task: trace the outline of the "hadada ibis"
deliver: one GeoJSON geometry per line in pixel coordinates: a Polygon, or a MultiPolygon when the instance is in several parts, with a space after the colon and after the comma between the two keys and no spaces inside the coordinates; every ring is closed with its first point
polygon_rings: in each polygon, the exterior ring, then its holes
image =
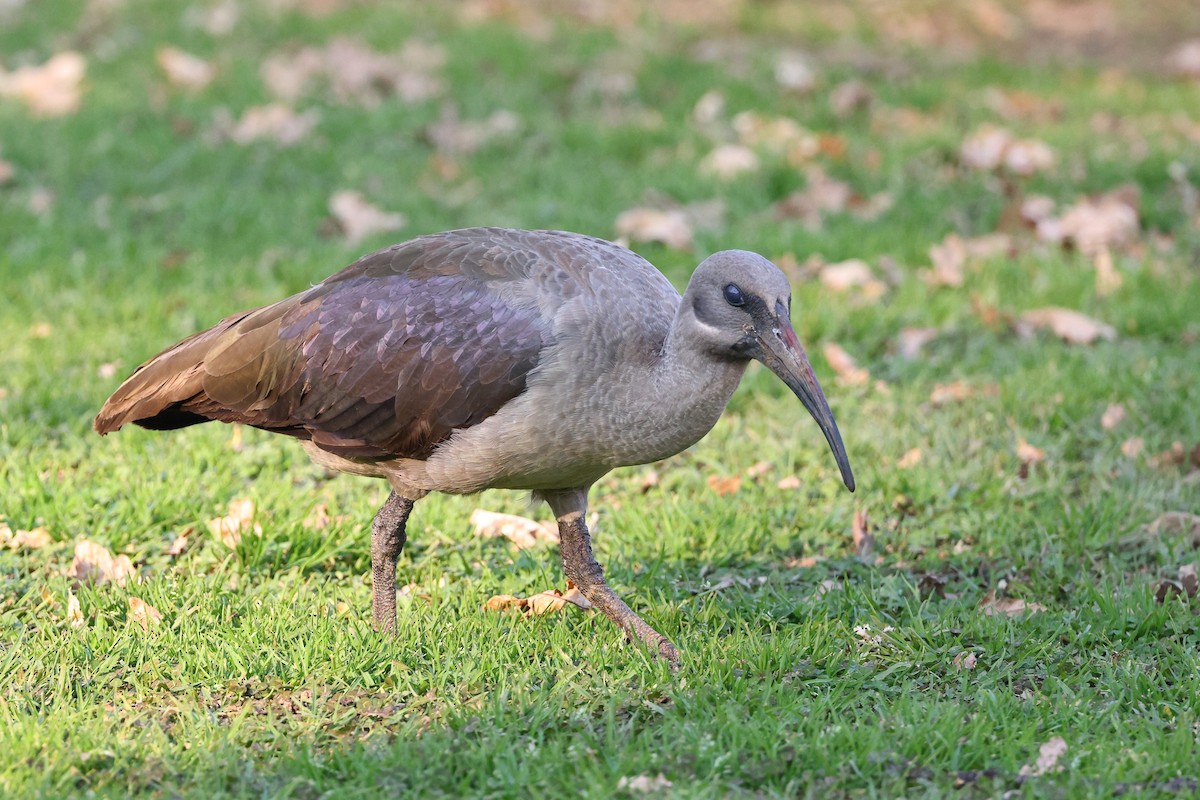
{"type": "Polygon", "coordinates": [[[677,649],[629,608],[608,585],[593,555],[585,520],[589,487],[613,468],[662,460],[694,444],[714,426],[752,358],[762,362],[788,385],[815,420],[831,448],[845,485],[853,492],[854,480],[837,424],[790,322],[790,286],[782,271],[757,253],[734,250],[715,253],[698,265],[682,297],[652,264],[617,244],[571,232],[475,228],[423,236],[365,256],[312,288],[263,308],[237,314],[176,344],[139,367],[104,404],[93,425],[103,435],[130,423],[154,430],[176,429],[212,420],[239,423],[298,438],[316,463],[332,470],[386,479],[392,492],[372,523],[373,616],[378,630],[396,631],[396,567],[414,502],[431,492],[467,494],[490,488],[525,489],[547,502],[558,520],[563,570],[593,605],[658,655],[677,666],[677,649]]]}

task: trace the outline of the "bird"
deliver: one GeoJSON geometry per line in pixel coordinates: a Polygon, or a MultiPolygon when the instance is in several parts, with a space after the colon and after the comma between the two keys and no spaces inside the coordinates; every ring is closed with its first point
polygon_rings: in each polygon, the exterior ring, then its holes
{"type": "Polygon", "coordinates": [[[101,436],[131,423],[150,430],[172,430],[210,421],[237,423],[297,438],[315,463],[336,472],[386,479],[391,491],[370,525],[373,626],[384,635],[396,633],[396,569],[414,504],[429,493],[471,494],[492,488],[526,490],[549,505],[557,521],[563,571],[588,601],[652,653],[678,668],[680,651],[617,596],[594,557],[586,520],[590,487],[614,468],[656,462],[694,445],[714,427],[752,359],[763,363],[791,389],[825,436],[847,490],[856,488],[848,457],[832,411],[792,326],[790,282],[768,258],[742,249],[716,252],[697,265],[682,295],[653,264],[619,244],[574,232],[493,228],[467,228],[426,235],[370,253],[305,291],[266,306],[227,317],[145,362],[105,401],[93,424],[101,436]]]}

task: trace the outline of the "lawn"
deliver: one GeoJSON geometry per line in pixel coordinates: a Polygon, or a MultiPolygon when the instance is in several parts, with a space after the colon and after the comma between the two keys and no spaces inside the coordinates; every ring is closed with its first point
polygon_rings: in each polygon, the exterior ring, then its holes
{"type": "Polygon", "coordinates": [[[196,2],[0,2],[0,690],[0,795],[7,797],[612,797],[1183,797],[1200,791],[1200,601],[1188,570],[1200,557],[1200,422],[1196,394],[1200,332],[1200,83],[1171,51],[1200,28],[1200,12],[1186,2],[1151,20],[1133,3],[1098,2],[890,3],[561,4],[469,2],[442,7],[328,0],[196,2]],[[305,289],[368,250],[423,233],[473,224],[565,229],[627,240],[681,288],[704,255],[735,246],[768,255],[794,280],[793,320],[839,421],[859,487],[847,494],[817,427],[774,375],[754,367],[714,432],[666,462],[614,471],[592,490],[594,545],[615,589],[684,653],[678,673],[622,639],[603,616],[569,607],[539,617],[485,609],[489,597],[565,588],[556,546],[477,536],[468,520],[476,507],[547,519],[518,492],[427,498],[417,505],[400,562],[400,634],[385,640],[370,629],[369,519],[387,495],[384,483],[325,474],[288,438],[215,424],[164,434],[130,428],[102,440],[90,428],[99,405],[144,358],[227,315],[305,289]],[[82,56],[83,80],[51,87],[39,68],[67,51],[82,56]],[[235,537],[209,527],[242,499],[254,513],[235,537]]]}

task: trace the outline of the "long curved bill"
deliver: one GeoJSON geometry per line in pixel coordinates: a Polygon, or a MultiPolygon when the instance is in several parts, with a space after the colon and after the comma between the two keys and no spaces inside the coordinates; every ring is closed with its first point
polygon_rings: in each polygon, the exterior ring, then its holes
{"type": "Polygon", "coordinates": [[[760,360],[788,385],[815,420],[823,433],[833,453],[844,483],[849,491],[855,491],[855,482],[844,445],[831,409],[814,374],[810,363],[789,321],[786,309],[779,309],[773,321],[773,330],[759,333],[758,337],[762,352],[760,360]]]}

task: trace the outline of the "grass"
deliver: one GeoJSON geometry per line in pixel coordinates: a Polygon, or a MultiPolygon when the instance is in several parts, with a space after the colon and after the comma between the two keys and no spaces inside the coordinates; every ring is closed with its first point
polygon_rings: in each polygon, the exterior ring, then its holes
{"type": "Polygon", "coordinates": [[[1200,440],[1194,396],[1200,239],[1169,165],[1200,170],[1180,109],[1197,108],[1200,87],[1094,62],[1031,65],[987,51],[953,59],[895,48],[885,69],[847,59],[821,32],[820,89],[808,98],[782,93],[771,76],[778,40],[762,7],[745,11],[739,54],[720,64],[695,57],[706,32],[647,21],[644,33],[560,22],[541,41],[498,19],[465,25],[443,14],[356,4],[324,18],[247,6],[228,37],[204,34],[175,3],[137,3],[105,10],[57,0],[17,9],[0,29],[0,61],[8,68],[75,46],[90,58],[83,107],[66,118],[34,121],[16,101],[0,101],[0,154],[17,172],[0,190],[0,342],[0,514],[12,529],[48,528],[50,546],[0,552],[0,793],[12,797],[613,796],[622,778],[665,775],[675,797],[1075,797],[1192,794],[1199,780],[1200,647],[1195,601],[1155,602],[1155,583],[1197,558],[1187,537],[1144,534],[1160,512],[1200,510],[1197,473],[1149,457],[1200,440]],[[132,429],[102,440],[89,431],[91,417],[122,376],[162,347],[229,314],[301,290],[390,236],[356,246],[320,234],[328,195],[344,187],[410,219],[402,236],[470,224],[566,228],[612,237],[615,216],[656,191],[683,203],[722,198],[724,224],[697,232],[694,253],[636,244],[680,286],[703,254],[736,245],[775,257],[894,260],[899,280],[877,303],[797,282],[794,319],[838,416],[860,489],[846,495],[814,424],[771,374],[753,369],[713,434],[674,460],[612,473],[593,490],[597,550],[616,589],[686,653],[678,675],[621,641],[602,617],[572,613],[531,619],[480,610],[488,596],[562,586],[556,552],[474,538],[466,520],[474,506],[525,514],[521,494],[426,498],[417,507],[399,574],[418,588],[402,602],[399,637],[385,642],[364,621],[370,594],[367,522],[386,494],[382,484],[325,475],[290,441],[249,429],[235,454],[229,428],[213,424],[166,435],[132,429]],[[1142,247],[1115,253],[1123,285],[1102,297],[1085,257],[1036,246],[968,272],[964,287],[931,289],[918,277],[932,245],[952,231],[969,237],[994,230],[1007,204],[996,179],[957,166],[963,135],[988,121],[1046,141],[1060,154],[1056,167],[1020,183],[1063,204],[1129,182],[1141,188],[1142,247]],[[353,34],[386,51],[416,34],[446,47],[443,99],[360,108],[315,93],[299,105],[321,112],[316,132],[292,147],[212,141],[213,113],[268,102],[257,68],[266,53],[353,34]],[[784,115],[843,140],[846,153],[816,160],[864,196],[888,190],[896,203],[875,222],[835,213],[816,231],[772,215],[771,204],[805,185],[804,173],[768,156],[761,171],[723,184],[695,168],[712,144],[690,119],[697,99],[716,88],[729,108],[784,115]],[[459,158],[460,177],[440,178],[426,130],[451,100],[464,120],[506,107],[521,116],[522,132],[459,158]],[[1118,339],[1085,347],[1014,335],[1003,317],[1050,304],[1072,307],[1113,324],[1118,339]],[[127,587],[75,585],[64,574],[81,537],[130,556],[141,578],[127,587]],[[857,75],[876,92],[876,107],[919,109],[928,125],[880,128],[872,111],[836,119],[823,97],[834,84],[857,75]],[[165,42],[214,60],[218,78],[195,95],[166,88],[152,61],[165,42]],[[230,550],[203,529],[236,496],[255,500],[264,533],[230,550]],[[1050,119],[999,120],[986,98],[997,85],[1058,103],[1050,119]],[[841,385],[822,356],[822,342],[838,342],[872,372],[866,386],[841,385]],[[634,86],[614,101],[579,88],[591,70],[629,72],[634,86]],[[942,333],[912,362],[893,354],[896,334],[911,326],[938,326],[942,333]],[[985,616],[979,604],[991,590],[1046,607],[1040,614],[985,616]],[[879,559],[855,559],[849,528],[856,510],[870,513],[879,559]],[[1021,774],[1053,736],[1068,743],[1057,772],[1021,774]],[[741,475],[762,460],[771,468],[726,497],[710,490],[706,477],[741,475]],[[932,388],[960,379],[982,391],[961,403],[931,404],[932,388]],[[163,623],[146,631],[129,619],[130,596],[160,609],[163,623]],[[1015,448],[1022,439],[1044,450],[1046,459],[1023,470],[1015,448]],[[318,502],[340,517],[319,531],[302,523],[318,502]],[[1099,420],[1111,402],[1127,408],[1127,421],[1106,431],[1099,420]],[[196,528],[183,556],[167,556],[168,545],[185,528],[196,528]],[[78,596],[86,626],[67,625],[67,593],[78,596]],[[43,187],[54,194],[49,211],[31,212],[29,198],[43,187]],[[1102,113],[1120,115],[1117,132],[1096,132],[1102,113]],[[1145,452],[1130,459],[1120,445],[1136,435],[1145,452]],[[913,447],[923,456],[909,469],[896,464],[913,447]],[[801,490],[775,487],[794,474],[801,490]]]}

